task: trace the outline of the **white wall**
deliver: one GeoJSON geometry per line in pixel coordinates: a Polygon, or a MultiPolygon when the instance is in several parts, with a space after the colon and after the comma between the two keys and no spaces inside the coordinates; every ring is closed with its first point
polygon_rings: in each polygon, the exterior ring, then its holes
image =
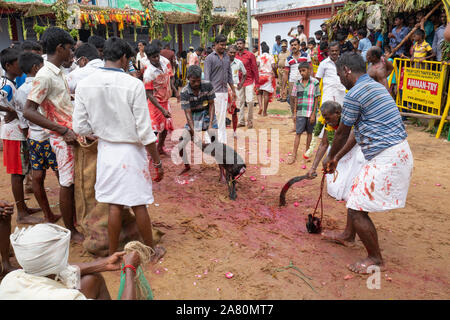
{"type": "Polygon", "coordinates": [[[285,22],[271,23],[263,24],[261,29],[260,36],[260,43],[264,41],[269,45],[270,49],[270,53],[272,54],[272,48],[275,42],[276,35],[280,35],[282,39],[285,39],[289,41],[293,38],[286,36],[292,26],[298,26],[298,21],[289,21],[285,22]]]}
{"type": "Polygon", "coordinates": [[[314,37],[315,39],[314,33],[319,30],[321,30],[321,29],[320,25],[324,23],[327,19],[311,19],[309,23],[309,33],[308,37],[314,37]]]}
{"type": "MultiPolygon", "coordinates": [[[[296,8],[300,8],[314,6],[322,5],[331,3],[331,0],[259,0],[256,4],[256,9],[251,11],[254,14],[258,14],[276,11],[287,10],[296,8]]],[[[340,0],[336,0],[335,2],[340,2],[340,0]]]]}

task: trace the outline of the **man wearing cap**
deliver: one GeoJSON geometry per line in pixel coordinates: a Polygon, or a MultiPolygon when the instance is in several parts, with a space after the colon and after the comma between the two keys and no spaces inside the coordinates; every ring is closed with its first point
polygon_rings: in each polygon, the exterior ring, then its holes
{"type": "Polygon", "coordinates": [[[286,62],[287,57],[291,54],[290,53],[287,49],[287,41],[288,40],[284,39],[281,42],[281,50],[279,54],[278,55],[278,62],[277,66],[278,72],[277,84],[280,91],[280,101],[282,102],[286,102],[287,100],[287,83],[283,81],[283,76],[285,71],[284,69],[286,62]]]}
{"type": "Polygon", "coordinates": [[[0,284],[0,300],[82,300],[89,299],[110,300],[111,298],[103,277],[100,272],[120,270],[121,262],[125,263],[123,269],[126,275],[125,286],[122,297],[123,301],[136,299],[136,288],[134,280],[137,268],[140,264],[139,256],[135,251],[128,254],[124,252],[117,252],[108,257],[99,259],[93,262],[68,264],[70,240],[70,231],[56,224],[38,224],[27,229],[16,229],[10,237],[11,243],[17,260],[22,268],[11,272],[6,275],[0,284]]]}

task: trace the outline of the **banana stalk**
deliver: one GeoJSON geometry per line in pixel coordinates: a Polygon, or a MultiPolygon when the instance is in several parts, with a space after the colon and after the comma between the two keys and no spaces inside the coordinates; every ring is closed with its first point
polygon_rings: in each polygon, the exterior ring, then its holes
{"type": "Polygon", "coordinates": [[[27,31],[25,27],[25,20],[23,16],[21,19],[22,20],[22,24],[23,38],[25,40],[27,40],[27,31]]]}
{"type": "Polygon", "coordinates": [[[10,17],[8,17],[8,31],[10,39],[11,40],[13,40],[12,30],[11,26],[10,17]]]}

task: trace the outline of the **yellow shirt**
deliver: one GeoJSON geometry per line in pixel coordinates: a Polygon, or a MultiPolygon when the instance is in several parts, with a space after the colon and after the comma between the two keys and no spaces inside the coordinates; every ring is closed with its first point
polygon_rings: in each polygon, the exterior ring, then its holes
{"type": "Polygon", "coordinates": [[[413,48],[413,57],[416,58],[422,58],[427,56],[427,53],[432,51],[432,49],[430,45],[424,40],[420,45],[417,41],[415,44],[413,48]]]}

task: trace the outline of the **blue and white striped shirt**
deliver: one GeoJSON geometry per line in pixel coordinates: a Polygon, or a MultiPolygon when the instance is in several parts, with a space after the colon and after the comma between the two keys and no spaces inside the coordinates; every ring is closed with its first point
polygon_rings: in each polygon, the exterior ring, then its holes
{"type": "Polygon", "coordinates": [[[356,141],[361,147],[366,160],[370,160],[384,150],[401,142],[407,137],[406,131],[396,104],[389,93],[384,86],[371,78],[368,74],[365,74],[358,79],[353,88],[349,90],[344,99],[341,121],[345,126],[354,126],[354,130],[356,141]]]}

